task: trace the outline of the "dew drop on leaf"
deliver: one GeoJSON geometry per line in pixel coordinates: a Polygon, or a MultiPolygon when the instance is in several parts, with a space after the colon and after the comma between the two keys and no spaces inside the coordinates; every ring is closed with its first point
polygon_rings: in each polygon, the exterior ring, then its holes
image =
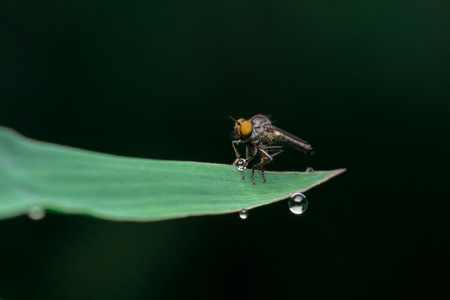
{"type": "Polygon", "coordinates": [[[248,218],[249,213],[247,209],[242,209],[239,214],[239,217],[244,220],[248,218]]]}
{"type": "Polygon", "coordinates": [[[290,211],[295,214],[301,214],[305,212],[308,206],[308,201],[306,198],[306,196],[301,193],[294,193],[289,199],[288,203],[290,211]]]}
{"type": "Polygon", "coordinates": [[[32,206],[28,211],[28,217],[33,220],[38,221],[36,220],[40,220],[45,217],[46,213],[44,209],[43,209],[39,206],[32,206]]]}
{"type": "Polygon", "coordinates": [[[245,169],[245,163],[246,163],[245,159],[244,159],[241,158],[236,161],[235,162],[234,164],[237,170],[241,172],[245,169]]]}

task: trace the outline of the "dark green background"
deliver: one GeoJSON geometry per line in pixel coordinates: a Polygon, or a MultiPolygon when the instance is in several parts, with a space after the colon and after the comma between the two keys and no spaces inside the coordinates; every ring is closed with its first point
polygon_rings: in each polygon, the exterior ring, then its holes
{"type": "Polygon", "coordinates": [[[311,142],[317,154],[310,158],[292,150],[278,157],[269,170],[302,170],[309,166],[322,170],[346,167],[349,171],[308,192],[309,210],[300,217],[290,214],[286,201],[252,210],[245,222],[236,215],[209,216],[150,223],[125,223],[96,220],[87,217],[49,215],[38,223],[23,217],[0,221],[0,299],[121,299],[220,298],[242,296],[261,298],[341,298],[378,299],[387,297],[432,299],[449,295],[449,194],[447,190],[449,177],[450,87],[450,2],[446,1],[157,1],[0,1],[0,123],[32,138],[112,154],[146,158],[231,163],[234,158],[229,136],[234,124],[227,116],[248,118],[258,113],[270,114],[278,126],[311,142]]]}

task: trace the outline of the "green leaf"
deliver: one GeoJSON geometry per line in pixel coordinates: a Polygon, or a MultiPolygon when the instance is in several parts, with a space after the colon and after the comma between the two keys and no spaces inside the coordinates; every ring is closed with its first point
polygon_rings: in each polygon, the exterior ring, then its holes
{"type": "Polygon", "coordinates": [[[267,182],[262,183],[260,172],[255,173],[256,185],[252,185],[250,171],[246,170],[246,177],[243,181],[234,167],[229,165],[179,161],[170,161],[130,158],[97,153],[31,140],[22,136],[7,128],[0,127],[0,218],[8,218],[23,214],[40,214],[43,210],[69,214],[82,214],[111,220],[136,221],[152,221],[198,215],[219,214],[237,212],[244,208],[249,209],[281,200],[296,192],[303,192],[345,171],[345,169],[319,172],[266,172],[267,182]]]}

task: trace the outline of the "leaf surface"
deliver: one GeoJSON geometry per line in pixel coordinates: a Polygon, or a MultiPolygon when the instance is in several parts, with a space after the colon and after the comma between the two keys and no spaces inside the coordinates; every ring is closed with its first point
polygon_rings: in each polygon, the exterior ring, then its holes
{"type": "Polygon", "coordinates": [[[0,127],[0,218],[9,218],[27,213],[38,208],[65,214],[81,214],[110,220],[133,221],[152,221],[200,215],[221,214],[239,211],[244,208],[249,209],[281,200],[296,192],[303,192],[345,171],[341,169],[331,171],[301,172],[265,172],[268,182],[262,183],[260,172],[255,173],[256,186],[251,184],[251,170],[246,170],[246,177],[243,181],[234,167],[229,165],[181,161],[171,161],[131,158],[98,153],[36,141],[26,138],[7,128],[0,127]]]}

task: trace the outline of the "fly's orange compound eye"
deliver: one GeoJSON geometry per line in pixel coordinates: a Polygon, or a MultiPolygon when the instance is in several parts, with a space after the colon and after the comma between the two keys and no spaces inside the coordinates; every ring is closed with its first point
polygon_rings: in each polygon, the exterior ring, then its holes
{"type": "Polygon", "coordinates": [[[240,130],[240,126],[243,121],[246,121],[242,118],[237,120],[236,119],[234,130],[236,133],[236,134],[240,136],[241,135],[240,130]]]}
{"type": "Polygon", "coordinates": [[[243,138],[247,138],[251,135],[252,131],[252,123],[250,121],[246,120],[240,124],[240,134],[243,138]]]}
{"type": "Polygon", "coordinates": [[[242,118],[238,119],[235,123],[235,127],[239,127],[242,123],[242,122],[246,121],[242,118]]]}

